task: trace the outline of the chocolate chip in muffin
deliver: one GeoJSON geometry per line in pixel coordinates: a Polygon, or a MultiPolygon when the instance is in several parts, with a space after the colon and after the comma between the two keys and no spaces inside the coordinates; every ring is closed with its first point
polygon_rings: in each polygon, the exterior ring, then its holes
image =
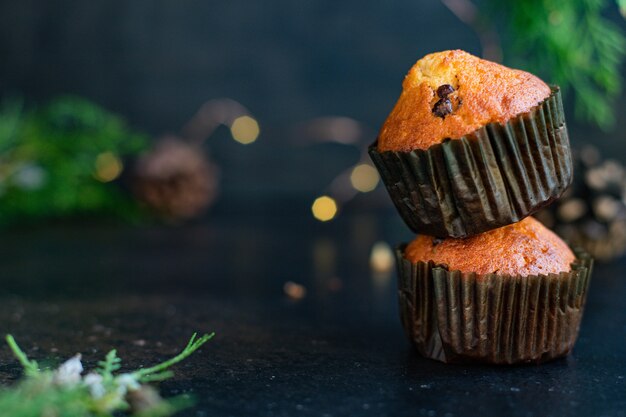
{"type": "Polygon", "coordinates": [[[432,110],[433,114],[438,117],[445,118],[445,116],[453,112],[452,102],[447,98],[443,98],[438,101],[435,104],[432,110]]]}
{"type": "Polygon", "coordinates": [[[454,92],[455,90],[453,86],[449,84],[444,84],[440,86],[439,86],[437,90],[437,94],[441,99],[445,98],[450,94],[454,92]]]}
{"type": "Polygon", "coordinates": [[[432,239],[432,243],[434,247],[435,246],[443,242],[443,240],[444,239],[435,237],[432,239]]]}

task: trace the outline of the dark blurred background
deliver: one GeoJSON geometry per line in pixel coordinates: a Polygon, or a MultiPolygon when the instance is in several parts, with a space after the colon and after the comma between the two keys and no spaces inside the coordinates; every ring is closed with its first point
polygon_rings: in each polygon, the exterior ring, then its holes
{"type": "MultiPolygon", "coordinates": [[[[350,186],[351,170],[360,163],[370,163],[364,152],[395,102],[405,73],[418,58],[433,51],[459,48],[480,56],[484,52],[485,26],[495,33],[506,63],[517,64],[552,81],[550,69],[534,68],[532,63],[546,61],[549,53],[540,48],[551,34],[523,33],[508,30],[518,24],[506,12],[522,14],[522,7],[535,7],[539,27],[566,25],[570,13],[594,13],[614,25],[619,37],[625,25],[616,2],[607,1],[595,12],[582,0],[546,12],[531,2],[502,2],[504,8],[494,10],[496,2],[480,1],[468,13],[466,1],[286,1],[114,1],[0,1],[0,92],[3,97],[20,97],[22,109],[38,108],[66,93],[79,96],[126,120],[131,131],[143,132],[148,139],[144,153],[166,133],[184,137],[186,125],[201,126],[195,142],[211,160],[210,185],[190,179],[199,189],[211,188],[211,196],[196,205],[212,206],[208,213],[236,213],[244,215],[279,213],[297,213],[309,216],[312,202],[321,195],[330,195],[343,211],[393,210],[380,183],[373,193],[356,193],[350,186]],[[237,116],[250,115],[253,124],[243,126],[253,130],[246,146],[234,140],[229,129],[237,116]],[[236,101],[219,101],[206,116],[214,122],[191,120],[206,101],[225,98],[236,101]],[[522,61],[519,44],[526,42],[526,51],[538,51],[522,61]],[[255,121],[260,129],[257,139],[255,121]]],[[[591,143],[604,155],[622,162],[626,159],[626,131],[620,125],[626,115],[624,94],[612,92],[614,99],[605,103],[600,91],[596,114],[612,113],[617,123],[602,128],[574,115],[576,95],[569,92],[566,103],[572,143],[577,149],[591,143]]],[[[125,154],[105,147],[94,154],[105,173],[102,182],[123,179],[135,164],[122,158],[125,154]]],[[[598,69],[598,79],[608,78],[601,73],[604,63],[591,52],[584,66],[598,69]]],[[[360,171],[364,191],[372,187],[372,172],[360,171]]],[[[615,41],[621,83],[623,39],[615,41]]],[[[571,25],[555,35],[557,43],[568,39],[573,30],[571,25]]],[[[181,165],[202,164],[182,152],[181,165]]],[[[19,174],[36,184],[41,172],[19,174]]],[[[60,203],[60,214],[72,213],[72,203],[60,203]]],[[[99,205],[95,200],[82,204],[90,210],[99,205]]],[[[587,107],[594,107],[594,96],[589,96],[587,107]]]]}
{"type": "MultiPolygon", "coordinates": [[[[207,99],[229,96],[243,104],[259,119],[263,132],[256,145],[244,149],[220,136],[210,141],[215,155],[236,187],[265,188],[267,197],[282,193],[310,196],[343,167],[319,162],[320,152],[308,149],[305,156],[291,146],[299,139],[289,136],[289,127],[315,117],[331,115],[349,116],[371,128],[371,140],[393,105],[399,93],[403,76],[418,58],[433,51],[460,48],[477,55],[482,54],[476,34],[438,1],[363,2],[359,1],[277,1],[269,3],[257,1],[85,1],[50,1],[4,2],[0,3],[0,90],[4,93],[18,93],[34,101],[42,101],[60,94],[71,93],[84,96],[125,117],[135,126],[155,135],[178,131],[207,99]],[[295,182],[284,177],[296,175],[303,180],[295,182]]],[[[625,132],[590,136],[576,132],[572,134],[574,142],[594,142],[606,149],[620,151],[626,150],[625,132]]]]}

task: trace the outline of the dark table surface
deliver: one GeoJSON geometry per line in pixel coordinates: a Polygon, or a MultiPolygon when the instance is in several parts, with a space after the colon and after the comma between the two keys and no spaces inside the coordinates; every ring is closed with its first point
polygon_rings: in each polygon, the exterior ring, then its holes
{"type": "MultiPolygon", "coordinates": [[[[626,261],[596,266],[578,342],[570,357],[542,365],[509,367],[446,365],[419,357],[404,338],[397,314],[395,271],[372,273],[369,258],[374,242],[385,241],[394,244],[410,237],[395,215],[344,215],[332,222],[321,224],[312,219],[289,216],[220,216],[201,223],[176,227],[49,226],[4,232],[0,254],[0,330],[12,333],[33,359],[63,360],[80,351],[89,366],[115,346],[128,369],[150,364],[175,354],[193,331],[215,331],[218,335],[196,354],[175,368],[176,376],[160,386],[167,396],[191,391],[197,398],[197,406],[181,414],[185,416],[405,416],[625,416],[626,408],[626,261]],[[289,280],[303,285],[308,291],[303,299],[287,298],[282,287],[289,280]]],[[[10,384],[21,372],[4,346],[0,350],[0,381],[10,384]]]]}

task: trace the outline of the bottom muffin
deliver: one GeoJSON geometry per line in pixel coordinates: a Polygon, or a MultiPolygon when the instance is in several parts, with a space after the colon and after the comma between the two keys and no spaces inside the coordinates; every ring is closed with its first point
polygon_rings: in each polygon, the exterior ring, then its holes
{"type": "Polygon", "coordinates": [[[520,222],[464,239],[439,239],[421,235],[409,244],[398,247],[399,290],[400,312],[403,326],[410,340],[422,355],[445,362],[479,362],[496,364],[539,363],[567,355],[573,347],[577,337],[593,263],[589,255],[579,250],[574,254],[564,242],[535,219],[528,217],[520,222]]]}

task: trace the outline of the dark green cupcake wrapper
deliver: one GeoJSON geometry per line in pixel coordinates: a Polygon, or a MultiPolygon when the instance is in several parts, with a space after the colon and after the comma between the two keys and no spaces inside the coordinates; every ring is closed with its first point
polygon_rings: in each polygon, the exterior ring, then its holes
{"type": "Polygon", "coordinates": [[[369,147],[369,153],[379,172],[397,209],[409,228],[418,233],[441,237],[466,237],[519,221],[559,198],[572,181],[572,159],[559,88],[554,87],[550,96],[530,112],[517,116],[503,125],[496,123],[489,124],[459,139],[449,139],[426,150],[415,150],[410,152],[378,151],[376,142],[369,147]]]}
{"type": "Polygon", "coordinates": [[[448,270],[445,266],[422,262],[412,263],[404,257],[405,244],[396,250],[398,263],[400,315],[404,329],[411,342],[423,356],[449,363],[465,363],[472,362],[497,364],[540,363],[567,355],[572,349],[577,338],[593,264],[593,259],[584,251],[576,251],[577,258],[570,272],[531,276],[514,276],[494,274],[481,275],[448,270]]]}

